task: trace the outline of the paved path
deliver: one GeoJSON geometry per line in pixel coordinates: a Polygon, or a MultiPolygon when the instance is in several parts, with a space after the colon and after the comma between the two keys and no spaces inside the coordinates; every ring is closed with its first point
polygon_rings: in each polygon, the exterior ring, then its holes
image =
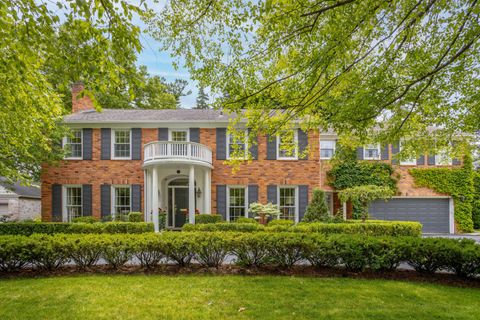
{"type": "Polygon", "coordinates": [[[465,238],[474,240],[478,243],[480,243],[480,234],[478,233],[474,233],[470,234],[423,234],[423,237],[438,237],[456,239],[460,239],[465,238]]]}

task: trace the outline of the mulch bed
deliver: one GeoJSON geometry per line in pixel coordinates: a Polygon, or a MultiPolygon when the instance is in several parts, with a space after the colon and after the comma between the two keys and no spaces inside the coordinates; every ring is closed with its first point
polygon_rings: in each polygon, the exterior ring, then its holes
{"type": "Polygon", "coordinates": [[[233,265],[225,265],[218,268],[206,268],[199,265],[193,265],[189,267],[180,267],[176,265],[160,265],[151,269],[145,269],[135,265],[130,265],[124,266],[118,269],[113,269],[106,265],[99,265],[84,271],[74,266],[64,266],[53,271],[29,268],[23,269],[17,272],[0,272],[0,278],[4,279],[25,277],[29,278],[78,275],[111,274],[127,275],[132,274],[161,275],[187,275],[191,274],[196,275],[202,274],[215,275],[242,275],[246,276],[263,275],[316,277],[322,278],[339,277],[343,277],[361,279],[373,279],[396,280],[439,284],[460,287],[467,287],[480,288],[480,279],[462,279],[450,273],[441,273],[429,274],[419,273],[412,270],[399,270],[392,272],[375,272],[367,270],[360,273],[352,272],[336,268],[327,268],[321,269],[308,266],[295,266],[289,269],[271,268],[267,267],[261,268],[250,268],[246,269],[233,265]]]}

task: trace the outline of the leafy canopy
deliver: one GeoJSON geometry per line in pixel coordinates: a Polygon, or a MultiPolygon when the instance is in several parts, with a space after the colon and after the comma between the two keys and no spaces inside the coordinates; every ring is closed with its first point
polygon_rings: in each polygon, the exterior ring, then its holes
{"type": "Polygon", "coordinates": [[[471,133],[479,129],[480,107],[478,103],[480,79],[478,75],[480,26],[479,21],[480,5],[479,1],[461,0],[452,1],[438,0],[331,0],[266,0],[262,1],[240,0],[172,0],[161,12],[150,15],[148,21],[152,35],[184,62],[193,78],[210,87],[212,93],[221,97],[215,104],[227,111],[240,112],[244,108],[250,127],[272,132],[280,129],[295,118],[302,118],[304,126],[319,126],[333,129],[341,135],[349,135],[353,132],[363,140],[368,137],[381,142],[393,142],[402,137],[417,138],[404,144],[412,144],[415,153],[447,146],[447,142],[460,131],[471,133]],[[433,135],[430,126],[438,128],[433,135]],[[284,110],[273,114],[271,110],[284,110]]]}

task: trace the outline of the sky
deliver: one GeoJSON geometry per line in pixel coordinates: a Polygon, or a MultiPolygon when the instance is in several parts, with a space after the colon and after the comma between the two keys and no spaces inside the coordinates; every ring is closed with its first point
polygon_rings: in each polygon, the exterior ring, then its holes
{"type": "MultiPolygon", "coordinates": [[[[186,91],[192,90],[192,92],[189,96],[181,97],[181,106],[184,108],[191,108],[196,106],[196,99],[198,92],[197,83],[191,80],[189,72],[180,65],[178,70],[174,69],[172,62],[175,59],[171,57],[170,52],[160,51],[160,44],[144,31],[140,38],[143,48],[142,52],[139,54],[137,64],[147,66],[148,72],[152,75],[156,75],[164,77],[169,82],[171,82],[178,78],[187,80],[189,85],[186,91]]],[[[161,10],[165,5],[165,1],[160,1],[154,4],[151,0],[146,2],[149,7],[153,7],[157,10],[161,10]]],[[[144,30],[146,29],[146,25],[138,18],[133,21],[144,30]]]]}

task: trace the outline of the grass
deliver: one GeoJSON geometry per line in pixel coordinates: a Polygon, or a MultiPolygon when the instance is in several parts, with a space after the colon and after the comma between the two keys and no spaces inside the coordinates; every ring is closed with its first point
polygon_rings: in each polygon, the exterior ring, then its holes
{"type": "Polygon", "coordinates": [[[86,275],[59,277],[0,279],[0,319],[228,319],[478,319],[480,315],[480,289],[451,287],[432,284],[382,280],[369,280],[345,278],[312,278],[306,277],[185,275],[179,276],[149,275],[86,275]]]}

